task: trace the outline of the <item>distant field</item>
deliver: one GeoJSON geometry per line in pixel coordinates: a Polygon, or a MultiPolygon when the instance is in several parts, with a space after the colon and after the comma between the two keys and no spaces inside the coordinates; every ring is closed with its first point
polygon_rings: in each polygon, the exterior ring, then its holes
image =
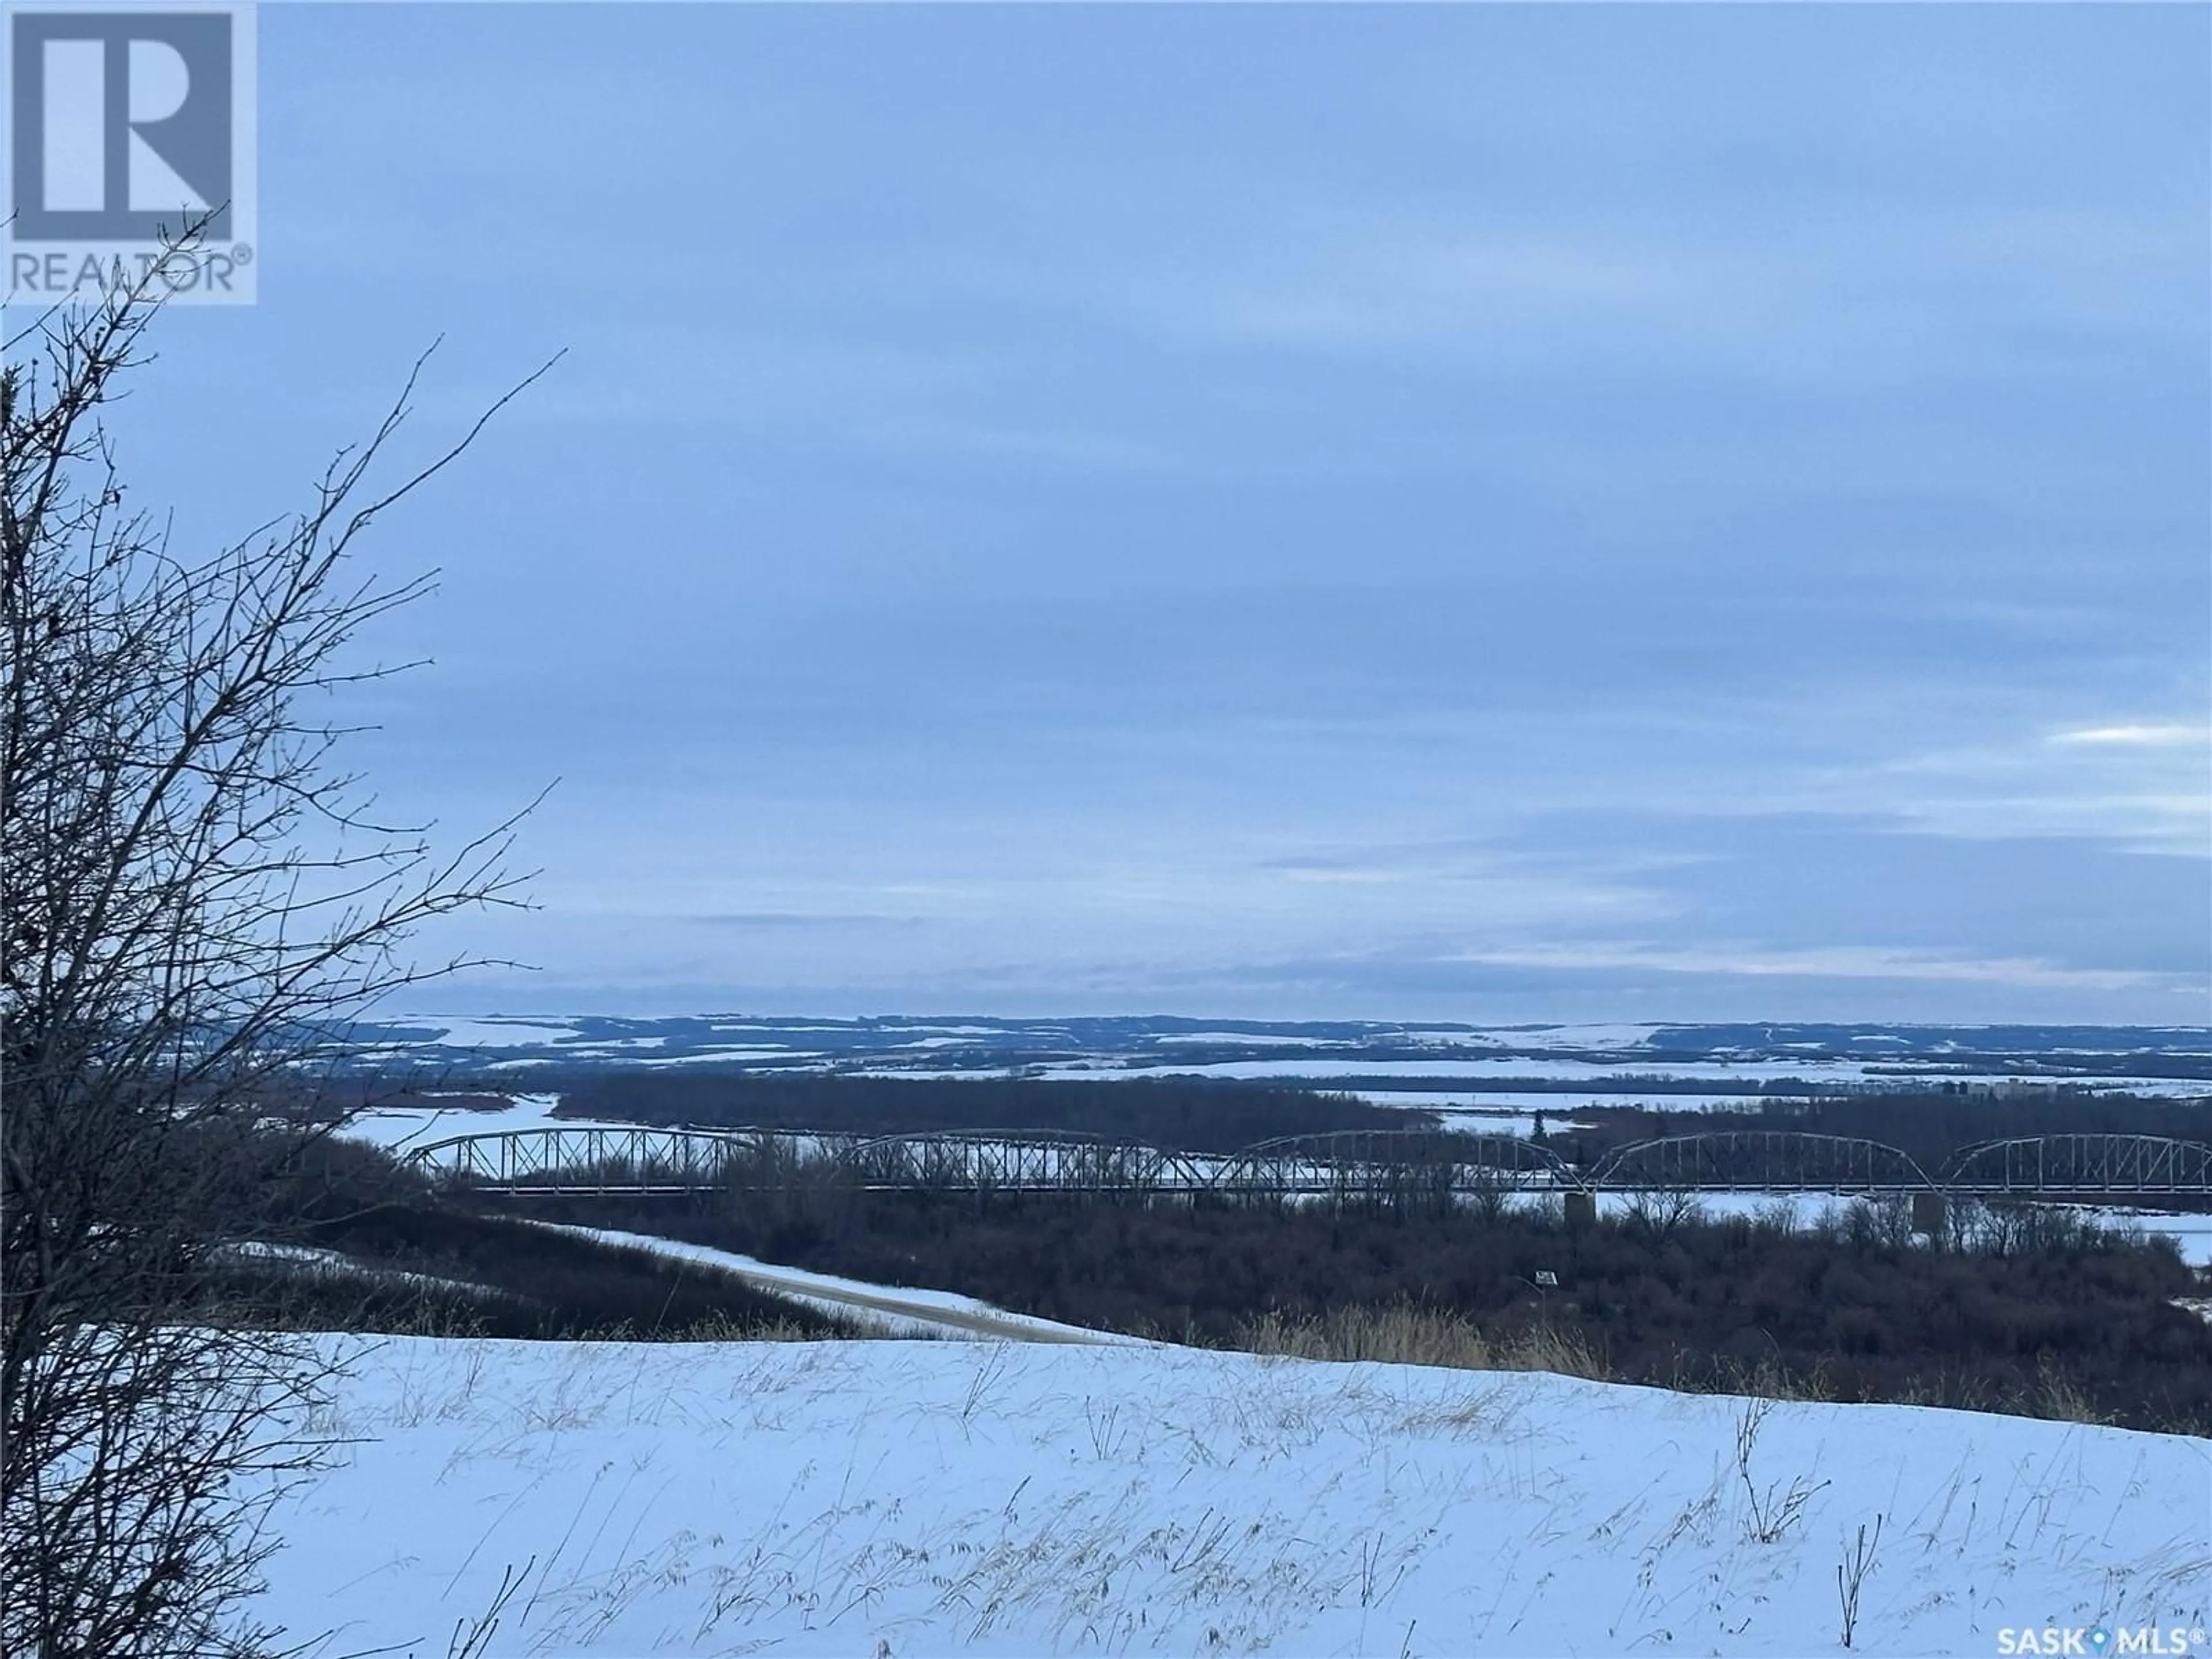
{"type": "Polygon", "coordinates": [[[2212,1029],[2180,1027],[1676,1024],[1454,1025],[1437,1023],[1219,1021],[1162,1018],[783,1019],[718,1015],[652,1018],[580,1016],[426,1015],[416,1020],[366,1023],[354,1029],[353,1047],[361,1064],[453,1076],[623,1066],[775,1072],[854,1072],[946,1077],[1006,1075],[1280,1077],[1425,1079],[1510,1085],[1512,1081],[1637,1085],[1637,1079],[1721,1093],[1777,1086],[1953,1081],[1974,1087],[2026,1080],[2117,1082],[2212,1095],[2212,1029]]]}

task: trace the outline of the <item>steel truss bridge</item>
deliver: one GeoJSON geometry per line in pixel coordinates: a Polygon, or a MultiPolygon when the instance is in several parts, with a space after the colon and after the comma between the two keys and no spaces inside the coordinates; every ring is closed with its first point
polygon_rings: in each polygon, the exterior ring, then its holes
{"type": "Polygon", "coordinates": [[[1870,1140],[1789,1131],[1748,1130],[1668,1137],[1620,1146],[1594,1166],[1572,1165],[1528,1139],[1425,1130],[1356,1130],[1278,1138],[1228,1154],[1179,1152],[1064,1132],[987,1130],[878,1136],[769,1129],[555,1127],[460,1135],[410,1151],[405,1161],[431,1175],[485,1191],[523,1194],[872,1190],[975,1194],[1183,1195],[1371,1201],[1534,1192],[1815,1192],[1869,1197],[1933,1193],[1956,1196],[2212,1200],[2212,1145],[2140,1134],[2068,1133],[1988,1141],[1962,1150],[1932,1174],[1901,1150],[1870,1140]]]}

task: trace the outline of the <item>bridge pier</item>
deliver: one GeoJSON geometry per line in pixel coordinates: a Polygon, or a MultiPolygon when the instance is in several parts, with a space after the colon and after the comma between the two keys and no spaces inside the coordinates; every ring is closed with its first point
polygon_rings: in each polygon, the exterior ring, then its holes
{"type": "Polygon", "coordinates": [[[1596,1194],[1588,1190],[1570,1188],[1563,1194],[1563,1212],[1565,1222],[1570,1225],[1594,1224],[1597,1218],[1596,1194]]]}
{"type": "Polygon", "coordinates": [[[1938,1239],[1944,1234],[1947,1223],[1947,1202],[1944,1194],[1934,1191],[1921,1191],[1912,1194],[1911,1212],[1911,1225],[1913,1232],[1938,1239]]]}

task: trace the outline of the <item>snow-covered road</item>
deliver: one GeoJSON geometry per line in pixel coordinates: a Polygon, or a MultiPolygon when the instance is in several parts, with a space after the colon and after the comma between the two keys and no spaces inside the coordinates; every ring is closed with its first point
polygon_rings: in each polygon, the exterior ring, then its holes
{"type": "Polygon", "coordinates": [[[652,1235],[537,1222],[538,1225],[617,1246],[640,1249],[729,1273],[763,1290],[825,1311],[854,1316],[863,1327],[893,1336],[944,1337],[1085,1345],[1146,1346],[1141,1339],[1089,1329],[1011,1312],[957,1293],[879,1285],[764,1262],[745,1255],[652,1235]]]}

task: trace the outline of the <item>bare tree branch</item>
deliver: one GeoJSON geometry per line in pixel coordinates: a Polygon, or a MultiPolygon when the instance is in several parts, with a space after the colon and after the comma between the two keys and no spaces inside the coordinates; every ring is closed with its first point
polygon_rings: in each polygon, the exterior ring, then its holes
{"type": "Polygon", "coordinates": [[[337,453],[300,511],[201,557],[174,550],[167,521],[131,508],[100,410],[119,397],[159,303],[158,266],[93,309],[53,309],[12,341],[0,379],[0,1512],[10,1552],[0,1600],[0,1649],[50,1658],[254,1651],[261,1637],[228,1623],[270,1540],[255,1522],[281,1481],[312,1463],[317,1442],[302,1426],[328,1364],[305,1340],[216,1305],[211,1263],[314,1135],[298,1107],[349,1020],[380,996],[477,963],[465,956],[422,967],[406,951],[417,927],[460,910],[526,904],[510,858],[524,811],[440,855],[422,827],[390,824],[338,758],[355,726],[321,715],[323,699],[405,669],[354,660],[363,630],[433,590],[429,574],[392,582],[347,564],[355,537],[468,451],[494,415],[551,368],[553,358],[495,401],[458,440],[389,487],[379,483],[429,353],[417,362],[368,441],[337,453]]]}

